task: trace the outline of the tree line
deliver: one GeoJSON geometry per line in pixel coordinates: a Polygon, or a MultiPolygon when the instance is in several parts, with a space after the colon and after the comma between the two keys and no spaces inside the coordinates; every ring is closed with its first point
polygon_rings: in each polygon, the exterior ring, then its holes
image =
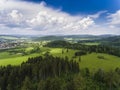
{"type": "Polygon", "coordinates": [[[23,63],[19,66],[13,66],[9,65],[6,67],[2,67],[1,65],[0,70],[0,90],[36,90],[39,82],[42,81],[43,81],[49,78],[54,78],[66,76],[72,74],[79,73],[79,64],[75,61],[71,60],[70,62],[67,57],[65,58],[54,57],[50,55],[47,55],[43,57],[42,56],[31,58],[28,59],[28,61],[23,63]]]}
{"type": "Polygon", "coordinates": [[[87,54],[88,53],[96,52],[97,53],[104,53],[114,55],[120,57],[120,48],[110,46],[100,45],[90,45],[92,46],[88,45],[84,45],[79,43],[70,43],[66,41],[51,41],[53,42],[49,42],[46,46],[45,44],[45,47],[52,47],[57,48],[58,47],[63,48],[67,48],[71,49],[80,50],[80,52],[83,52],[87,54]]]}
{"type": "Polygon", "coordinates": [[[81,70],[79,65],[76,61],[72,60],[69,60],[68,57],[62,58],[58,57],[54,57],[51,55],[47,54],[44,56],[40,56],[32,58],[29,58],[28,61],[23,63],[19,66],[13,66],[9,65],[5,67],[0,66],[0,90],[120,90],[120,68],[116,68],[115,70],[106,72],[104,70],[100,69],[94,72],[90,72],[89,68],[86,68],[81,70]]]}

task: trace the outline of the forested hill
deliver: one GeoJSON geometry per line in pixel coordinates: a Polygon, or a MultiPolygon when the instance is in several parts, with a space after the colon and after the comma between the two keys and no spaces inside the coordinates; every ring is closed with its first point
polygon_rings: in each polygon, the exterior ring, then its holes
{"type": "Polygon", "coordinates": [[[104,45],[113,46],[120,47],[120,36],[116,36],[112,37],[104,38],[105,39],[100,41],[103,42],[100,44],[104,45]]]}
{"type": "Polygon", "coordinates": [[[48,44],[44,46],[51,47],[55,47],[55,48],[59,47],[62,48],[60,47],[65,48],[74,49],[86,52],[86,53],[90,53],[94,52],[99,53],[105,53],[113,55],[118,56],[120,57],[120,48],[114,47],[103,45],[94,45],[88,46],[90,45],[84,45],[80,43],[70,43],[66,41],[58,40],[60,41],[54,41],[47,43],[48,44]]]}
{"type": "Polygon", "coordinates": [[[36,37],[32,40],[37,41],[41,41],[44,40],[42,41],[47,40],[49,41],[50,40],[54,41],[55,40],[64,40],[64,37],[60,36],[46,36],[42,37],[36,37]]]}
{"type": "Polygon", "coordinates": [[[74,60],[69,60],[68,57],[63,58],[55,57],[52,56],[48,54],[45,54],[44,57],[41,56],[33,58],[29,58],[27,62],[21,64],[21,66],[12,66],[8,65],[7,67],[0,67],[0,90],[119,90],[120,84],[120,69],[118,68],[117,67],[114,71],[104,72],[104,70],[100,69],[97,71],[93,73],[90,72],[88,68],[83,69],[85,70],[80,70],[80,67],[78,63],[74,60]]]}
{"type": "Polygon", "coordinates": [[[107,38],[113,36],[111,35],[98,35],[100,36],[92,35],[68,35],[56,36],[53,35],[49,36],[36,37],[32,40],[36,41],[47,40],[53,41],[56,40],[68,40],[66,39],[79,40],[83,39],[86,40],[86,39],[93,40],[98,40],[102,38],[107,38]]]}
{"type": "MultiPolygon", "coordinates": [[[[66,76],[70,74],[71,75],[78,73],[79,73],[79,64],[75,61],[71,60],[70,62],[68,59],[68,57],[64,58],[54,57],[50,55],[46,54],[45,53],[44,59],[42,56],[31,58],[29,58],[27,62],[21,64],[21,66],[10,66],[10,65],[6,67],[0,67],[0,90],[54,90],[52,87],[50,88],[52,89],[45,88],[47,89],[39,89],[45,87],[40,84],[39,86],[38,84],[40,81],[45,80],[49,78],[62,77],[66,76]],[[38,89],[36,88],[39,87],[38,89]]],[[[59,83],[56,83],[59,85],[55,87],[58,88],[59,86],[60,88],[59,83]]],[[[55,90],[59,90],[60,89],[55,89],[55,90]]],[[[51,82],[50,84],[52,85],[51,82]]],[[[42,84],[44,84],[43,82],[42,84]]],[[[60,90],[62,90],[61,88],[60,90]]]]}

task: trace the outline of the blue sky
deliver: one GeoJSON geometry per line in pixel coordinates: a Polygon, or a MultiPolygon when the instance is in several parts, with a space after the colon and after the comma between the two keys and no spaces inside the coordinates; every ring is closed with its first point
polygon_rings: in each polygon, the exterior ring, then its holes
{"type": "Polygon", "coordinates": [[[120,0],[0,0],[0,34],[12,34],[31,35],[54,35],[63,34],[67,35],[74,34],[91,34],[95,35],[108,34],[115,34],[119,35],[120,33],[120,0]]]}
{"type": "Polygon", "coordinates": [[[47,4],[48,5],[55,8],[61,8],[62,10],[71,14],[76,14],[81,13],[86,14],[97,13],[95,12],[106,10],[110,12],[114,12],[120,9],[120,0],[23,0],[25,1],[39,3],[42,1],[45,1],[47,4]]]}

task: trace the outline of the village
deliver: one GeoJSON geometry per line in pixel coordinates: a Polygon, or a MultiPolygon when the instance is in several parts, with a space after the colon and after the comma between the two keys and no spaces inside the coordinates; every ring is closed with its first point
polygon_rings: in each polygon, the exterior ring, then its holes
{"type": "Polygon", "coordinates": [[[3,49],[8,49],[18,47],[24,44],[23,43],[22,41],[0,41],[0,50],[3,49]]]}

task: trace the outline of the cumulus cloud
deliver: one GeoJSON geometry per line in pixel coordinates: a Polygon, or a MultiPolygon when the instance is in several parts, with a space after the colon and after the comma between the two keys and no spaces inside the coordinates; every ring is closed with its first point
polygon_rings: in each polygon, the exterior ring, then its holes
{"type": "Polygon", "coordinates": [[[40,4],[30,3],[17,0],[2,0],[1,2],[0,0],[1,12],[3,12],[1,15],[0,20],[1,20],[0,24],[2,24],[7,25],[5,26],[9,28],[12,27],[11,29],[17,28],[21,28],[26,30],[26,28],[30,28],[32,30],[40,31],[44,32],[45,31],[54,33],[63,31],[62,32],[64,33],[63,30],[67,30],[68,33],[71,30],[75,31],[76,30],[82,30],[86,29],[90,26],[94,24],[94,19],[93,21],[90,17],[72,16],[67,13],[63,12],[62,11],[58,9],[54,9],[46,6],[45,2],[41,2],[40,4]]]}
{"type": "Polygon", "coordinates": [[[42,11],[40,12],[39,12],[37,16],[35,18],[31,18],[33,19],[27,21],[28,23],[31,27],[36,27],[34,28],[41,29],[42,27],[42,30],[49,30],[53,29],[57,30],[55,29],[62,30],[70,30],[72,29],[77,30],[81,30],[82,28],[82,30],[87,28],[94,23],[94,21],[88,17],[86,18],[82,18],[84,19],[79,18],[79,19],[76,17],[73,18],[73,17],[67,14],[64,14],[64,16],[58,12],[51,13],[48,11],[42,11]]]}
{"type": "MultiPolygon", "coordinates": [[[[19,0],[0,0],[0,26],[1,26],[0,30],[0,34],[26,34],[30,35],[43,34],[86,34],[90,33],[92,34],[94,32],[100,32],[100,29],[97,31],[98,29],[96,29],[96,23],[94,20],[100,17],[101,14],[106,13],[106,11],[101,11],[96,14],[92,15],[88,15],[85,17],[81,15],[79,15],[73,16],[67,13],[60,10],[61,9],[56,9],[46,6],[48,5],[44,2],[38,3],[40,4],[34,3],[32,3],[19,0]]],[[[117,15],[113,14],[110,14],[112,15],[108,17],[111,18],[112,18],[117,15]]],[[[103,30],[104,30],[107,28],[103,29],[100,25],[99,29],[100,28],[103,30]]],[[[111,19],[111,24],[112,22],[115,19],[111,19]]]]}
{"type": "Polygon", "coordinates": [[[15,24],[17,21],[19,23],[22,19],[23,15],[17,10],[12,10],[10,14],[9,12],[9,17],[13,19],[14,22],[15,20],[15,24]]]}

